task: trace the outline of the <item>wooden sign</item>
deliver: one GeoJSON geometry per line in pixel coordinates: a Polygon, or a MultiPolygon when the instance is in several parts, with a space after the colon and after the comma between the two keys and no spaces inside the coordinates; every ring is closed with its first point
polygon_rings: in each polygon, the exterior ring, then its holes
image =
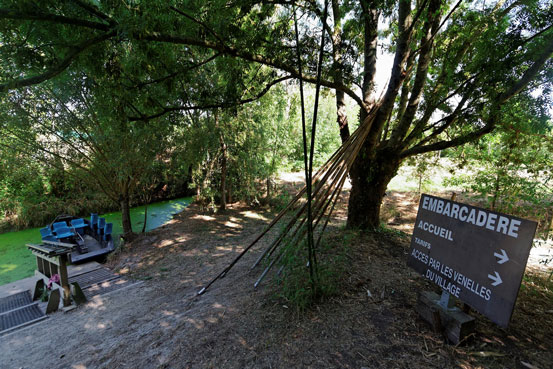
{"type": "Polygon", "coordinates": [[[502,327],[508,326],[516,300],[537,225],[536,222],[428,195],[422,194],[420,201],[407,264],[451,295],[458,298],[502,327]]]}

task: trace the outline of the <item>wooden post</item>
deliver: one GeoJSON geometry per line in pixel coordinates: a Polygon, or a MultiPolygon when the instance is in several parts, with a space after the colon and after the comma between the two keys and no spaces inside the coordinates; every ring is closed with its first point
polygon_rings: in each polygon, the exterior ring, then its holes
{"type": "Polygon", "coordinates": [[[435,332],[443,332],[447,339],[454,344],[457,344],[471,333],[473,332],[475,324],[475,318],[463,312],[457,308],[450,308],[442,306],[440,297],[435,293],[428,291],[424,291],[419,294],[416,310],[422,318],[430,324],[435,332]]]}
{"type": "Polygon", "coordinates": [[[44,289],[46,288],[45,285],[44,280],[41,278],[36,281],[33,293],[33,301],[41,297],[44,289]]]}
{"type": "Polygon", "coordinates": [[[60,293],[59,289],[55,288],[51,292],[49,296],[48,303],[46,309],[46,314],[49,314],[58,310],[59,306],[60,297],[60,293]]]}
{"type": "Polygon", "coordinates": [[[77,282],[73,282],[72,284],[71,282],[71,287],[73,298],[76,304],[80,304],[84,303],[88,300],[87,299],[82,290],[80,286],[77,282]]]}
{"type": "Polygon", "coordinates": [[[67,256],[68,255],[64,254],[59,256],[59,267],[60,283],[64,291],[63,302],[64,307],[71,305],[71,293],[68,278],[67,267],[66,262],[67,264],[67,256]]]}

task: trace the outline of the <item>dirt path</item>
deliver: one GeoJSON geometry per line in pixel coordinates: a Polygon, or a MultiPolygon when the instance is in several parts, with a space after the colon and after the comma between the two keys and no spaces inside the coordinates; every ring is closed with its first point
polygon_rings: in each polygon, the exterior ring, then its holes
{"type": "Polygon", "coordinates": [[[480,318],[476,333],[468,343],[457,347],[446,344],[441,335],[433,333],[414,311],[417,290],[432,287],[405,266],[409,237],[392,232],[377,234],[352,233],[341,229],[339,219],[330,230],[329,242],[348,248],[347,268],[338,295],[299,315],[286,301],[277,296],[270,282],[256,291],[251,287],[259,271],[250,272],[249,267],[263,246],[259,246],[203,296],[196,296],[196,292],[234,258],[266,225],[272,215],[235,205],[223,214],[214,215],[202,214],[197,206],[192,205],[167,225],[140,239],[111,261],[110,266],[116,271],[144,281],[140,284],[108,295],[100,296],[72,312],[55,314],[43,323],[0,337],[0,368],[323,368],[420,368],[487,367],[532,368],[522,363],[548,369],[553,361],[551,323],[553,319],[550,290],[526,288],[522,293],[509,330],[498,329],[484,318],[480,318]],[[546,303],[535,306],[545,298],[546,303]]]}

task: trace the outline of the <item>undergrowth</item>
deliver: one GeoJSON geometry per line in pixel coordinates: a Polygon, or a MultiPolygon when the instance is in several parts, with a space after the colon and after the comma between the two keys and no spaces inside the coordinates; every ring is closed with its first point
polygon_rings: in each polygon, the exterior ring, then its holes
{"type": "Polygon", "coordinates": [[[311,283],[309,269],[306,244],[302,243],[299,247],[287,249],[283,256],[281,272],[276,279],[276,296],[284,300],[287,305],[299,312],[306,311],[314,305],[336,295],[340,289],[342,277],[346,269],[347,254],[349,249],[347,240],[350,232],[341,232],[343,237],[333,237],[333,239],[323,239],[317,250],[317,260],[315,276],[315,283],[311,283]]]}

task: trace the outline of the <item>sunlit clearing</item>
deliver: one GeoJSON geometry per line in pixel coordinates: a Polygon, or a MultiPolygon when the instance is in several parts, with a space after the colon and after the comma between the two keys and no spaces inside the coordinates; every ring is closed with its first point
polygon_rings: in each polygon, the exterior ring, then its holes
{"type": "Polygon", "coordinates": [[[258,219],[266,221],[269,219],[257,213],[248,210],[240,213],[242,215],[245,217],[253,219],[258,219]]]}
{"type": "Polygon", "coordinates": [[[281,181],[286,182],[304,182],[305,178],[303,174],[299,172],[286,172],[284,173],[279,173],[279,177],[281,181]]]}
{"type": "Polygon", "coordinates": [[[196,329],[201,329],[203,328],[203,324],[202,323],[197,321],[193,319],[187,319],[187,321],[193,325],[196,329]]]}
{"type": "Polygon", "coordinates": [[[230,217],[230,218],[225,224],[226,227],[235,228],[241,228],[243,227],[239,224],[240,220],[234,217],[230,217]]]}
{"type": "Polygon", "coordinates": [[[198,219],[208,221],[212,221],[216,220],[216,218],[211,216],[205,215],[196,215],[191,218],[193,219],[198,219]]]}
{"type": "Polygon", "coordinates": [[[103,330],[106,329],[106,325],[103,323],[99,323],[96,325],[87,323],[83,326],[87,329],[103,330]]]}
{"type": "Polygon", "coordinates": [[[95,296],[93,300],[88,303],[88,307],[89,306],[96,309],[98,308],[102,308],[104,307],[104,303],[103,299],[99,296],[95,296]]]}

